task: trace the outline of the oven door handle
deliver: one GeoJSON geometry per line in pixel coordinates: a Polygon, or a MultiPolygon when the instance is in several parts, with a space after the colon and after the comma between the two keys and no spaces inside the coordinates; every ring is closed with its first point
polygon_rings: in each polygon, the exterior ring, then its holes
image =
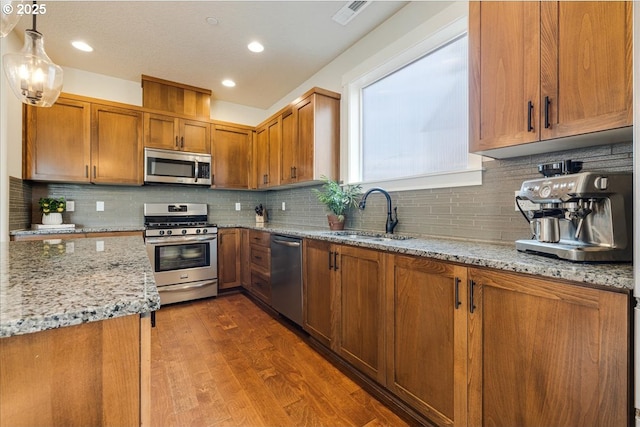
{"type": "Polygon", "coordinates": [[[193,242],[202,242],[213,241],[217,239],[217,235],[210,235],[206,236],[199,237],[189,236],[184,236],[162,237],[147,237],[145,242],[149,244],[175,244],[175,245],[188,243],[193,242]]]}
{"type": "Polygon", "coordinates": [[[191,289],[195,289],[214,284],[217,282],[215,281],[204,281],[206,282],[199,283],[195,285],[188,285],[180,287],[169,286],[167,287],[159,287],[159,292],[175,292],[187,290],[191,289]]]}

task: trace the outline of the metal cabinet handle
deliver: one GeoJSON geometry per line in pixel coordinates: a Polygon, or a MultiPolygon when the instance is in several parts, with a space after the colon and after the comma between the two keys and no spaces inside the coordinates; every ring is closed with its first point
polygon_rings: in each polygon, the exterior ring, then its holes
{"type": "Polygon", "coordinates": [[[97,168],[94,164],[93,169],[93,178],[96,178],[97,176],[97,168]]]}
{"type": "Polygon", "coordinates": [[[534,130],[533,123],[533,119],[532,114],[533,116],[533,110],[534,106],[531,100],[528,103],[528,126],[527,131],[530,132],[534,130]]]}
{"type": "Polygon", "coordinates": [[[296,179],[297,177],[297,167],[294,166],[293,169],[293,178],[296,179]]]}
{"type": "Polygon", "coordinates": [[[181,137],[181,148],[184,148],[184,137],[181,137]]]}
{"type": "Polygon", "coordinates": [[[179,138],[176,134],[175,141],[175,145],[177,149],[179,146],[179,138]]]}
{"type": "Polygon", "coordinates": [[[89,165],[85,165],[85,177],[88,178],[89,178],[89,165]]]}
{"type": "Polygon", "coordinates": [[[474,313],[476,307],[474,303],[474,291],[475,283],[473,280],[469,280],[469,309],[470,313],[474,313]]]}
{"type": "Polygon", "coordinates": [[[338,263],[338,262],[337,258],[338,254],[336,250],[333,255],[334,261],[334,271],[338,271],[339,268],[338,263]]]}
{"type": "Polygon", "coordinates": [[[545,129],[547,129],[551,127],[549,114],[550,116],[550,107],[551,101],[549,97],[550,96],[545,96],[545,129]]]}
{"type": "Polygon", "coordinates": [[[328,253],[328,262],[329,270],[331,270],[333,269],[332,260],[333,253],[334,252],[330,251],[328,253]]]}
{"type": "Polygon", "coordinates": [[[455,305],[455,309],[457,309],[460,307],[461,303],[459,299],[459,291],[460,279],[457,277],[456,276],[454,280],[455,286],[455,299],[454,303],[455,305]]]}

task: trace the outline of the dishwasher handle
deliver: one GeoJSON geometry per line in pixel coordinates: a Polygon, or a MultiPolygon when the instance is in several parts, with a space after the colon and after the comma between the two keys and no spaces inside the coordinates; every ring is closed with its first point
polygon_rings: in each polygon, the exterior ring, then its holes
{"type": "Polygon", "coordinates": [[[300,241],[292,241],[282,240],[275,238],[273,238],[272,241],[274,243],[285,246],[292,247],[300,247],[301,244],[300,241]]]}

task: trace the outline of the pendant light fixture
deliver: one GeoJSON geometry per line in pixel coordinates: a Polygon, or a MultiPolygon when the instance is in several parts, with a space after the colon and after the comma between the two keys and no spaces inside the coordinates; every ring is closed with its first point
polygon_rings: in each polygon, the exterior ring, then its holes
{"type": "Polygon", "coordinates": [[[10,33],[20,19],[21,15],[18,12],[18,7],[17,5],[22,3],[22,0],[1,0],[0,25],[0,38],[4,37],[10,33]]]}
{"type": "MultiPolygon", "coordinates": [[[[42,34],[36,30],[36,14],[33,14],[33,29],[25,30],[25,39],[23,49],[18,53],[10,53],[3,56],[3,66],[10,86],[16,96],[25,104],[41,107],[49,107],[53,105],[61,92],[63,79],[63,71],[61,67],[53,63],[44,50],[44,42],[42,34]]],[[[34,6],[38,3],[34,1],[34,6]]]]}

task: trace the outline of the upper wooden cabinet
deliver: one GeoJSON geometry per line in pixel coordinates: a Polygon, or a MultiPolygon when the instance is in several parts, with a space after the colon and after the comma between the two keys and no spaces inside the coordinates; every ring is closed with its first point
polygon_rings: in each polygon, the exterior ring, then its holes
{"type": "Polygon", "coordinates": [[[212,174],[212,188],[220,188],[245,189],[249,188],[249,176],[250,154],[254,131],[249,127],[245,127],[217,124],[212,124],[212,150],[211,148],[213,169],[212,174]]]}
{"type": "Polygon", "coordinates": [[[26,122],[24,142],[23,179],[46,181],[142,185],[142,164],[143,160],[142,139],[142,113],[137,110],[111,105],[94,104],[79,97],[61,97],[51,108],[25,107],[26,122]]]}
{"type": "Polygon", "coordinates": [[[530,276],[474,268],[469,270],[473,310],[469,314],[469,425],[540,426],[626,426],[631,424],[630,383],[631,379],[629,349],[631,344],[629,298],[626,294],[568,285],[530,276]]]}
{"type": "MultiPolygon", "coordinates": [[[[600,131],[623,128],[632,125],[632,2],[601,1],[597,2],[483,2],[470,2],[469,29],[470,71],[470,151],[499,157],[553,150],[549,145],[539,146],[540,150],[529,144],[523,152],[523,144],[587,134],[600,131]],[[519,146],[519,150],[507,150],[507,148],[519,146]]],[[[625,137],[618,131],[613,138],[625,137]]],[[[599,140],[591,137],[590,146],[599,140]]],[[[601,143],[612,141],[601,137],[601,143]]],[[[562,145],[555,144],[556,150],[562,145]]]]}
{"type": "Polygon", "coordinates": [[[282,132],[282,126],[281,117],[277,116],[262,124],[256,129],[256,138],[253,150],[254,154],[255,182],[257,189],[271,187],[279,185],[280,155],[282,132]]]}
{"type": "Polygon", "coordinates": [[[210,132],[210,124],[205,122],[152,113],[144,113],[144,147],[202,153],[211,153],[210,132]]]}
{"type": "Polygon", "coordinates": [[[209,120],[210,116],[210,99],[212,94],[211,90],[157,78],[145,75],[141,76],[143,99],[143,107],[156,110],[165,111],[171,114],[186,116],[200,120],[209,120]]]}
{"type": "Polygon", "coordinates": [[[124,184],[143,185],[143,154],[142,131],[142,112],[116,107],[92,104],[91,169],[91,181],[95,183],[124,184]]]}
{"type": "Polygon", "coordinates": [[[314,88],[312,94],[306,93],[302,100],[296,103],[282,113],[282,140],[280,168],[280,184],[289,184],[317,180],[322,176],[337,178],[339,169],[339,131],[340,95],[336,93],[314,88]]]}
{"type": "Polygon", "coordinates": [[[91,161],[91,106],[88,102],[60,97],[52,107],[46,108],[28,106],[24,107],[25,131],[23,149],[23,179],[46,181],[77,182],[90,182],[89,169],[91,161]]]}

